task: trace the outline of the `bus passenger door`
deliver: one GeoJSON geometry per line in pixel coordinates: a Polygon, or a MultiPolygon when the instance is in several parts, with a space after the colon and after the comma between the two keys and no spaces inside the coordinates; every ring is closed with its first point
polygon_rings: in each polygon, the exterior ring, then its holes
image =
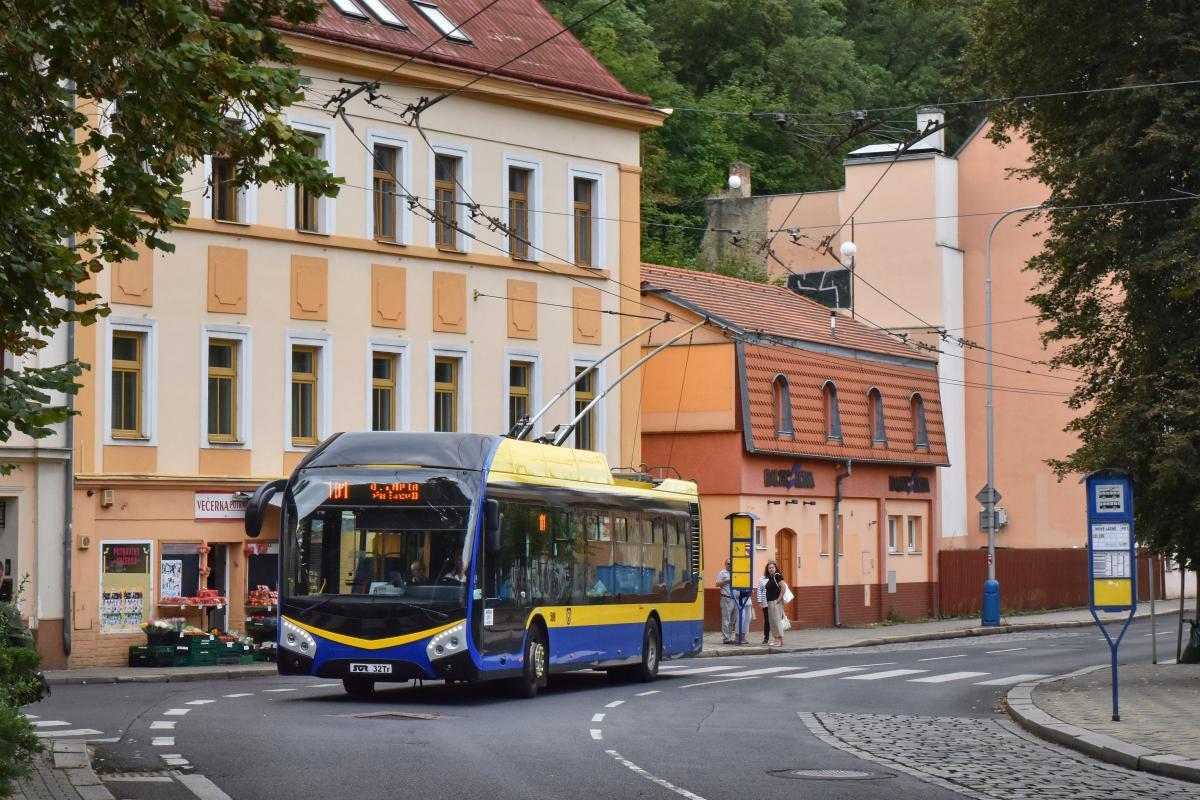
{"type": "Polygon", "coordinates": [[[525,621],[529,605],[529,592],[525,574],[526,552],[525,507],[519,504],[502,502],[501,550],[497,553],[485,553],[483,563],[483,616],[479,649],[487,669],[517,667],[516,658],[520,656],[523,644],[525,621]]]}

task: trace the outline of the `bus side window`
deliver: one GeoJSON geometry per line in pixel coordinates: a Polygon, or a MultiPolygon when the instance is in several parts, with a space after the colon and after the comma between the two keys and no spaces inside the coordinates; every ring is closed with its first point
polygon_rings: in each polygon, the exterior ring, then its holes
{"type": "Polygon", "coordinates": [[[501,501],[501,511],[503,522],[500,553],[486,557],[485,593],[492,607],[523,607],[529,603],[529,586],[526,571],[526,553],[527,541],[531,528],[536,525],[537,507],[521,503],[501,501]]]}
{"type": "Polygon", "coordinates": [[[611,538],[611,518],[606,514],[589,515],[589,542],[587,558],[587,595],[589,603],[603,603],[614,594],[613,561],[613,550],[611,538]],[[593,525],[595,534],[593,539],[593,525]]]}
{"type": "Polygon", "coordinates": [[[569,514],[569,533],[571,549],[571,601],[575,606],[589,603],[587,590],[588,566],[587,560],[590,541],[594,534],[589,533],[588,520],[594,518],[578,508],[572,508],[569,514]]]}
{"type": "Polygon", "coordinates": [[[643,541],[643,567],[644,593],[655,599],[665,599],[667,595],[667,574],[665,561],[666,555],[664,521],[660,518],[652,518],[650,522],[650,538],[643,541]]]}

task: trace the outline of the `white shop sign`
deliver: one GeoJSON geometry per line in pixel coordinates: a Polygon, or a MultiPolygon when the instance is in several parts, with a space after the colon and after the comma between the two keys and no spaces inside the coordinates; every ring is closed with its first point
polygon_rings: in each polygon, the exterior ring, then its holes
{"type": "Polygon", "coordinates": [[[206,493],[196,492],[195,497],[194,518],[200,520],[236,520],[244,519],[247,502],[247,499],[235,498],[234,493],[206,493]]]}

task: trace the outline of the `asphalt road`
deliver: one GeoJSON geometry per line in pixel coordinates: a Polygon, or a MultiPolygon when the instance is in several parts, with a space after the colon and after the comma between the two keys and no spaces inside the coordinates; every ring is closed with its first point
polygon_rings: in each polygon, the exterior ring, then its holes
{"type": "MultiPolygon", "coordinates": [[[[1002,696],[1014,683],[1108,662],[1108,648],[1095,628],[1076,629],[809,653],[685,660],[668,663],[653,684],[618,683],[592,672],[554,677],[550,688],[532,700],[511,700],[494,686],[407,685],[380,692],[368,702],[350,700],[335,681],[284,677],[174,684],[116,684],[56,687],[53,697],[30,709],[48,737],[60,733],[96,741],[97,766],[117,800],[247,800],[355,798],[650,798],[702,800],[773,796],[831,798],[1072,797],[1194,798],[1195,787],[1095,762],[1023,734],[1002,713],[1002,696]]],[[[1122,661],[1149,660],[1148,622],[1134,623],[1121,650],[1122,661]]],[[[1175,642],[1161,637],[1160,658],[1175,642]]]]}

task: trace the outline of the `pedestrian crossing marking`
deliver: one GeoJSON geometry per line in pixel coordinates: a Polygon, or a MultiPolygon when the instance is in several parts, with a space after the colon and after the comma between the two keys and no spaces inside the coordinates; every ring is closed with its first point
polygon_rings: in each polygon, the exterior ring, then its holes
{"type": "Polygon", "coordinates": [[[799,673],[776,676],[782,678],[806,679],[831,676],[863,671],[866,667],[841,667],[837,668],[832,668],[810,672],[799,673]]]}
{"type": "Polygon", "coordinates": [[[690,688],[715,684],[720,683],[741,681],[755,679],[752,675],[751,677],[719,678],[715,680],[683,685],[681,688],[690,688]]]}
{"type": "Polygon", "coordinates": [[[198,700],[187,701],[185,705],[193,706],[197,706],[210,704],[216,701],[209,699],[196,699],[198,700]]]}
{"type": "Polygon", "coordinates": [[[239,698],[244,697],[251,696],[252,693],[235,693],[223,695],[223,698],[239,698]]]}
{"type": "Polygon", "coordinates": [[[977,682],[976,685],[989,686],[999,686],[1025,682],[1044,678],[1049,676],[1042,674],[1020,674],[986,681],[977,682]]]}
{"type": "Polygon", "coordinates": [[[721,672],[740,668],[736,665],[726,665],[722,666],[711,666],[676,669],[664,674],[668,677],[694,675],[715,672],[721,672]]]}
{"type": "Polygon", "coordinates": [[[63,730],[45,731],[36,731],[36,736],[40,738],[54,738],[99,735],[103,731],[85,728],[80,729],[63,730]]]}
{"type": "Polygon", "coordinates": [[[962,680],[970,678],[986,676],[991,673],[983,672],[961,671],[910,679],[909,682],[928,683],[941,683],[962,680]]]}
{"type": "Polygon", "coordinates": [[[173,708],[165,711],[162,713],[166,716],[182,716],[190,713],[191,709],[187,708],[173,708]]]}
{"type": "Polygon", "coordinates": [[[747,677],[785,672],[790,672],[805,669],[804,667],[798,667],[790,666],[782,667],[770,667],[754,669],[744,671],[725,673],[720,677],[747,677]]]}
{"type": "Polygon", "coordinates": [[[150,727],[151,730],[171,730],[175,728],[177,722],[173,721],[160,720],[151,722],[150,727]]]}
{"type": "Polygon", "coordinates": [[[152,746],[174,746],[176,740],[172,737],[154,737],[151,742],[152,746]]]}
{"type": "Polygon", "coordinates": [[[895,669],[874,673],[870,673],[863,675],[853,675],[842,678],[845,680],[864,680],[871,681],[920,673],[927,672],[927,670],[915,669],[895,669]]]}
{"type": "Polygon", "coordinates": [[[68,726],[72,723],[66,721],[52,720],[43,721],[41,720],[31,721],[32,726],[40,728],[43,727],[55,727],[68,726]]]}

